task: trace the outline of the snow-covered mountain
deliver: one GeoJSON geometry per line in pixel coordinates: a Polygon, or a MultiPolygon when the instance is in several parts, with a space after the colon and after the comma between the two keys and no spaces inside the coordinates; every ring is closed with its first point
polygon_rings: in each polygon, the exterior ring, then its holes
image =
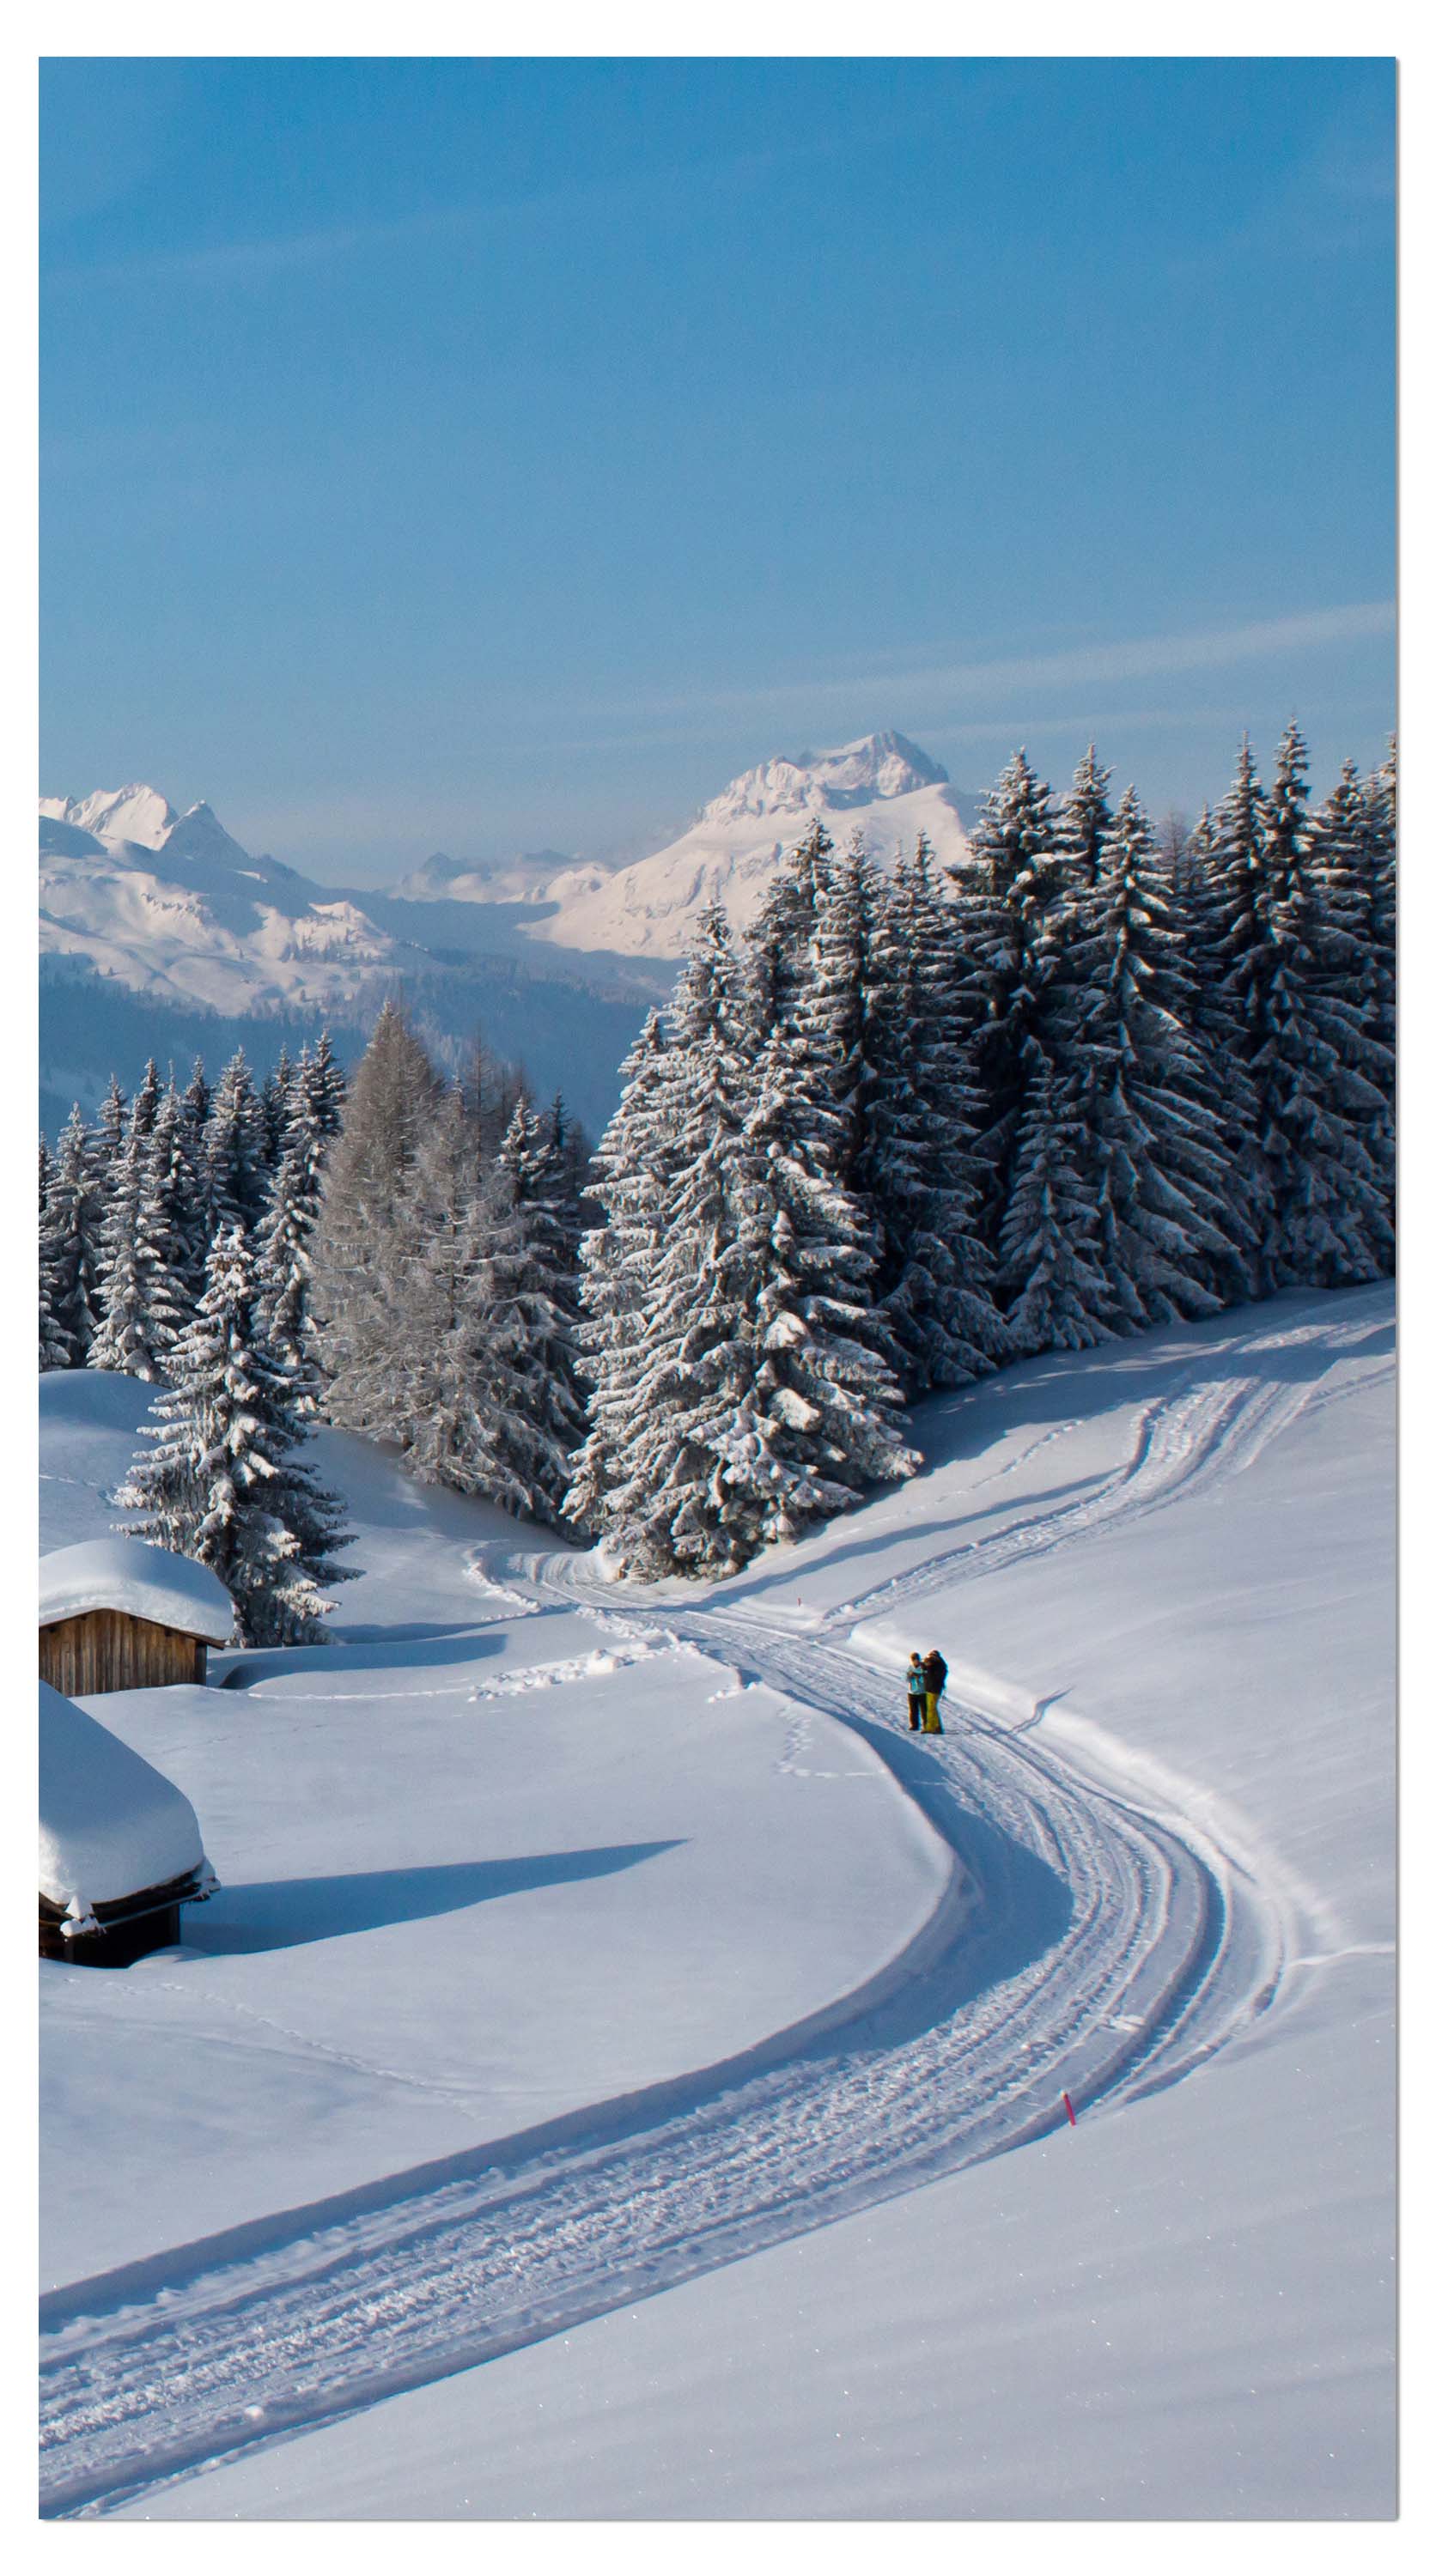
{"type": "Polygon", "coordinates": [[[40,918],[42,955],[86,963],[136,991],[229,1014],[288,1003],[330,1008],[352,1001],[366,980],[407,963],[394,937],[379,929],[356,902],[310,881],[271,857],[253,857],[235,841],[204,802],[178,816],[155,788],[136,784],[78,799],[40,799],[40,918]]]}
{"type": "Polygon", "coordinates": [[[858,828],[871,855],[886,866],[925,832],[939,863],[957,861],[965,854],[964,805],[970,820],[974,805],[954,791],[943,768],[901,734],[886,730],[821,753],[773,758],[740,776],[707,804],[691,827],[665,849],[608,874],[590,888],[547,888],[559,910],[529,928],[530,938],[567,948],[675,958],[687,951],[698,916],[710,899],[722,900],[735,927],[746,927],[755,917],[782,857],[816,818],[841,840],[858,828]]]}
{"type": "Polygon", "coordinates": [[[100,790],[82,799],[42,797],[39,801],[39,816],[72,826],[88,834],[129,842],[152,849],[158,849],[179,820],[166,798],[147,784],[135,783],[114,791],[100,790]]]}
{"type": "Polygon", "coordinates": [[[241,1044],[262,1074],[283,1044],[293,1052],[327,1020],[344,1061],[354,1062],[381,1001],[399,982],[442,1060],[456,1066],[477,1029],[501,1058],[521,1062],[541,1093],[561,1085],[573,1111],[598,1129],[614,1106],[617,1070],[651,1001],[664,998],[672,971],[658,959],[598,959],[529,944],[521,934],[552,881],[572,870],[580,892],[599,878],[550,852],[487,871],[439,859],[398,895],[318,884],[274,858],[245,851],[204,802],[179,813],[149,784],[40,800],[41,1124],[54,1135],[75,1099],[92,1115],[112,1071],[130,1088],[149,1054],[185,1069],[197,1053],[216,1066],[241,1044]]]}
{"type": "Polygon", "coordinates": [[[926,832],[940,864],[961,859],[974,804],[953,789],[940,765],[900,734],[883,731],[823,752],[768,760],[729,783],[678,838],[649,856],[577,859],[546,847],[488,861],[437,854],[387,892],[320,884],[273,857],[247,852],[203,801],[180,812],[148,782],[39,800],[42,1114],[48,1131],[78,1097],[92,1110],[112,1069],[133,1082],[148,1052],[222,1059],[241,1042],[259,1060],[280,1023],[287,1044],[325,1017],[352,1053],[384,995],[400,981],[433,1035],[460,1047],[476,1027],[542,1085],[560,1079],[572,1105],[599,1126],[612,1108],[614,1074],[646,1007],[665,996],[705,902],[719,895],[740,929],[753,920],[783,855],[816,817],[842,842],[856,829],[881,864],[926,832]]]}
{"type": "Polygon", "coordinates": [[[859,828],[873,857],[887,865],[925,831],[940,863],[962,857],[971,802],[957,795],[940,765],[897,732],[880,732],[825,752],[770,759],[729,783],[681,836],[657,852],[617,867],[545,849],[480,861],[436,854],[385,894],[322,886],[275,859],[246,852],[203,801],[178,814],[160,791],[142,781],[77,797],[39,799],[41,953],[104,973],[135,993],[226,1014],[303,1007],[332,1011],[353,1005],[380,978],[450,969],[461,956],[528,956],[541,974],[574,974],[553,951],[659,962],[683,955],[703,904],[718,895],[739,928],[753,920],[782,855],[817,818],[840,839],[859,828]]]}

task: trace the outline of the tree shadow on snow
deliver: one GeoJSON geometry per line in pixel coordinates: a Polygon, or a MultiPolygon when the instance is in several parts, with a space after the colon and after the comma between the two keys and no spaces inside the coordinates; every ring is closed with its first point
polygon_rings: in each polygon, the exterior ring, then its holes
{"type": "Polygon", "coordinates": [[[1325,1345],[1280,1340],[1283,1330],[1296,1331],[1315,1322],[1341,1321],[1357,1328],[1348,1355],[1368,1360],[1395,1348],[1389,1282],[1326,1292],[1289,1291],[1190,1326],[1169,1328],[1157,1337],[1144,1334],[1079,1353],[1054,1353],[1016,1365],[961,1391],[929,1399],[914,1410],[914,1436],[929,1469],[980,1456],[1018,1422],[1024,1431],[1080,1420],[1170,1393],[1177,1371],[1192,1386],[1240,1377],[1272,1384],[1313,1383],[1331,1367],[1333,1354],[1325,1345]],[[1234,1323],[1252,1334],[1245,1346],[1231,1344],[1234,1323]],[[1362,1302],[1372,1310],[1363,1331],[1362,1302]],[[1260,1335],[1268,1346],[1253,1346],[1260,1335]]]}
{"type": "MultiPolygon", "coordinates": [[[[880,1549],[890,1542],[909,1548],[931,1541],[945,1541],[950,1549],[961,1544],[963,1529],[981,1523],[1003,1507],[996,1503],[983,1503],[958,1517],[949,1512],[928,1520],[897,1521],[875,1541],[872,1531],[861,1532],[849,1541],[813,1550],[812,1569],[826,1573],[852,1560],[874,1560],[881,1580],[880,1549]]],[[[715,1596],[722,1602],[756,1599],[771,1591],[791,1590],[801,1582],[802,1568],[790,1555],[763,1575],[733,1578],[715,1596]]],[[[1022,1495],[1023,1516],[1043,1508],[1054,1508],[1099,1487],[1106,1479],[1102,1472],[1093,1473],[1022,1495]]],[[[891,1487],[878,1490],[896,1492],[902,1489],[891,1487]]],[[[924,1625],[920,1613],[914,1626],[924,1625]]],[[[841,1527],[837,1521],[827,1529],[841,1527]]]]}
{"type": "MultiPolygon", "coordinates": [[[[1079,1353],[1058,1353],[1021,1363],[954,1393],[928,1399],[913,1410],[912,1433],[929,1471],[982,1459],[1016,1429],[1026,1436],[1072,1423],[1085,1425],[1113,1411],[1172,1394],[1176,1378],[1193,1387],[1241,1377],[1272,1385],[1314,1383],[1332,1367],[1329,1347],[1279,1338],[1317,1321],[1340,1320],[1355,1327],[1346,1356],[1370,1360],[1394,1349],[1390,1282],[1377,1285],[1325,1292],[1292,1291],[1162,1335],[1155,1349],[1152,1336],[1141,1335],[1079,1353]],[[1245,1347],[1231,1347],[1234,1318],[1254,1337],[1245,1347]],[[1253,1347],[1259,1333],[1269,1346],[1253,1347]]],[[[816,1575],[875,1553],[871,1529],[846,1542],[834,1538],[840,1519],[802,1542],[803,1554],[785,1550],[781,1558],[716,1587],[715,1597],[727,1604],[799,1586],[805,1569],[816,1575]]],[[[963,1532],[1010,1508],[999,1485],[983,1480],[970,1486],[961,1508],[922,1522],[896,1518],[878,1541],[909,1547],[938,1538],[960,1546],[963,1532]]],[[[1069,1481],[1021,1493],[1023,1515],[1058,1505],[1105,1484],[1112,1469],[1103,1467],[1069,1481]]],[[[903,1486],[875,1487],[867,1500],[900,1494],[903,1486]]]]}
{"type": "Polygon", "coordinates": [[[484,1861],[225,1886],[202,1910],[186,1911],[183,1924],[184,1948],[208,1957],[255,1954],[454,1913],[497,1898],[621,1872],[677,1847],[677,1839],[484,1861]]]}

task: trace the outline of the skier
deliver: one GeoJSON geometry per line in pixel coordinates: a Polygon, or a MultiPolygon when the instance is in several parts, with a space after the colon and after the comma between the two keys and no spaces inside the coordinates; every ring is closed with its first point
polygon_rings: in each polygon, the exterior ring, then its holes
{"type": "Polygon", "coordinates": [[[919,1650],[913,1650],[906,1676],[906,1684],[909,1726],[911,1731],[918,1731],[925,1723],[927,1684],[919,1650]]]}
{"type": "Polygon", "coordinates": [[[921,1669],[925,1692],[923,1731],[939,1734],[943,1732],[939,1711],[939,1704],[947,1677],[947,1665],[937,1649],[931,1649],[923,1659],[921,1669]]]}

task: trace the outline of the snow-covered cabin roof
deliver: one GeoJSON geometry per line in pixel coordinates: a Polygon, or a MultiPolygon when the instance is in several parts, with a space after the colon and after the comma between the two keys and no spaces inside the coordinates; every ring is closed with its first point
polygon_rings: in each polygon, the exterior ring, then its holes
{"type": "Polygon", "coordinates": [[[39,1626],[102,1609],[122,1612],[219,1646],[234,1633],[234,1611],[227,1591],[209,1568],[147,1542],[120,1535],[72,1544],[40,1560],[39,1626]]]}
{"type": "Polygon", "coordinates": [[[168,1883],[204,1866],[203,1845],[195,1812],[180,1790],[98,1721],[44,1681],[39,1682],[39,1894],[53,1903],[82,1913],[93,1904],[112,1903],[168,1883]]]}

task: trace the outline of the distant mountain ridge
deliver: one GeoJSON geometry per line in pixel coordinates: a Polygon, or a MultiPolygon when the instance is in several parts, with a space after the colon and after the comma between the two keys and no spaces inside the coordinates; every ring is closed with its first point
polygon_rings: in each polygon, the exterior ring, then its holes
{"type": "Polygon", "coordinates": [[[178,815],[154,788],[132,786],[79,799],[40,800],[40,927],[42,955],[83,960],[132,988],[226,1013],[302,1003],[328,1009],[351,1001],[363,977],[403,968],[393,940],[338,891],[320,887],[271,857],[253,858],[228,834],[206,803],[178,815]]]}
{"type": "Polygon", "coordinates": [[[401,988],[438,1060],[457,1071],[475,1031],[504,1059],[522,1063],[542,1094],[561,1086],[571,1106],[591,1127],[601,1126],[615,1102],[617,1067],[652,1000],[662,1000],[670,978],[654,966],[531,949],[519,935],[534,903],[417,901],[318,884],[275,858],[246,852],[203,801],[179,815],[157,789],[136,783],[117,790],[40,799],[41,1123],[53,1136],[75,1098],[92,1114],[112,1069],[130,1089],[150,1052],[186,1073],[195,1053],[215,1068],[241,1043],[261,1075],[283,1044],[292,1052],[327,1021],[344,1061],[354,1062],[383,998],[401,988]]]}
{"type": "Polygon", "coordinates": [[[320,884],[278,859],[245,851],[203,800],[181,812],[147,782],[39,800],[43,1079],[47,1101],[103,1088],[102,1030],[125,1030],[124,1081],[147,1009],[169,1052],[181,1052],[192,1019],[194,1046],[213,1060],[272,1021],[288,1038],[326,1018],[356,1039],[386,995],[402,985],[445,1047],[481,1023],[494,1044],[527,1062],[535,1079],[562,1080],[583,1116],[599,1124],[615,1098],[617,1065],[650,1002],[664,998],[705,903],[719,895],[740,930],[753,920],[785,853],[817,818],[842,842],[856,829],[883,866],[925,832],[940,863],[960,860],[974,801],[958,795],[940,764],[899,733],[887,730],[823,751],[770,758],[728,783],[668,847],[620,865],[544,849],[484,862],[437,853],[387,892],[320,884]]]}

